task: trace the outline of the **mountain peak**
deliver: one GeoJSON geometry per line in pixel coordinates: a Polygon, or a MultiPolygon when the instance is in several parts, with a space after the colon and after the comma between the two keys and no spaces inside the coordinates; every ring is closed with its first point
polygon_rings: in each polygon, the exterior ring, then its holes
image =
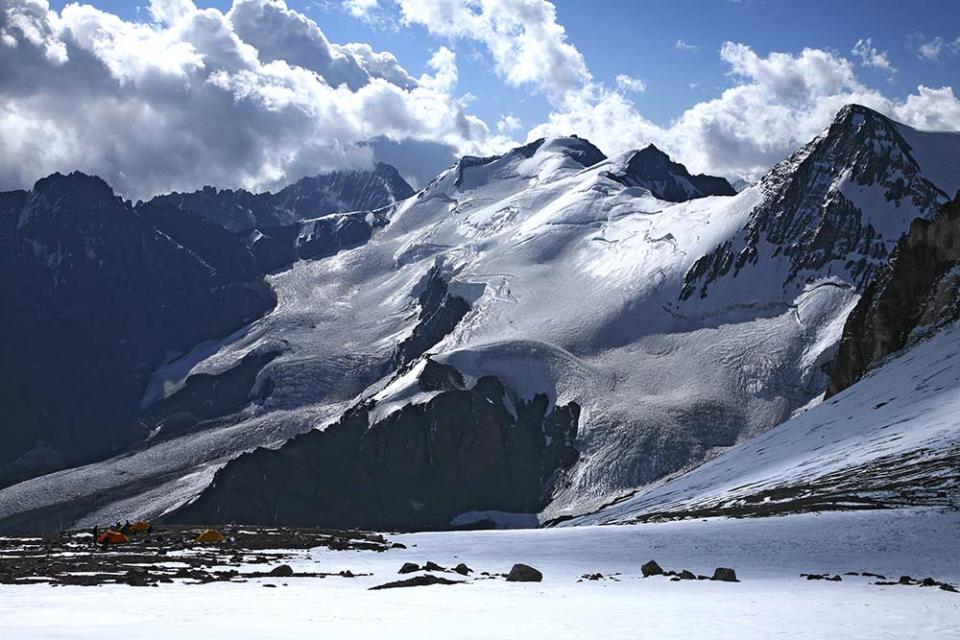
{"type": "Polygon", "coordinates": [[[735,191],[724,178],[705,175],[691,175],[684,165],[673,161],[668,155],[652,143],[642,149],[629,152],[624,156],[622,166],[606,174],[612,179],[628,187],[640,187],[648,189],[655,198],[672,202],[680,202],[712,195],[736,195],[735,191]]]}
{"type": "Polygon", "coordinates": [[[90,199],[118,198],[111,187],[99,176],[86,174],[79,171],[74,171],[66,175],[56,172],[44,178],[38,179],[33,188],[33,193],[43,195],[51,199],[68,195],[90,199]]]}

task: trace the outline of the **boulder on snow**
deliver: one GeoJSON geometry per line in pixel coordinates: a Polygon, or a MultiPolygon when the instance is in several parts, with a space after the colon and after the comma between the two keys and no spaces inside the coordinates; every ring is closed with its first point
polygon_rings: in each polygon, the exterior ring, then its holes
{"type": "Polygon", "coordinates": [[[420,567],[418,564],[410,562],[405,562],[399,570],[398,573],[401,574],[405,574],[420,571],[420,567]]]}
{"type": "Polygon", "coordinates": [[[426,574],[402,580],[386,583],[372,587],[368,590],[378,590],[396,588],[422,586],[427,586],[437,584],[447,585],[459,583],[463,581],[456,581],[434,575],[426,574]]]}
{"type": "Polygon", "coordinates": [[[652,560],[641,566],[641,570],[643,577],[648,577],[654,575],[662,575],[664,571],[656,561],[652,560]]]}
{"type": "Polygon", "coordinates": [[[711,579],[717,581],[738,582],[735,571],[730,568],[717,567],[711,579]]]}
{"type": "Polygon", "coordinates": [[[423,570],[428,571],[445,571],[445,568],[431,561],[429,561],[423,566],[423,570]]]}
{"type": "Polygon", "coordinates": [[[512,568],[506,578],[507,581],[514,582],[541,582],[543,577],[540,571],[526,564],[516,563],[512,568]]]}
{"type": "Polygon", "coordinates": [[[289,565],[285,564],[281,564],[270,571],[269,575],[273,576],[282,577],[289,577],[293,575],[294,571],[289,565]]]}
{"type": "Polygon", "coordinates": [[[695,580],[696,578],[695,574],[694,574],[688,570],[684,569],[677,576],[682,580],[695,580]]]}
{"type": "Polygon", "coordinates": [[[464,563],[460,563],[454,567],[453,571],[461,575],[465,576],[474,571],[464,563]]]}

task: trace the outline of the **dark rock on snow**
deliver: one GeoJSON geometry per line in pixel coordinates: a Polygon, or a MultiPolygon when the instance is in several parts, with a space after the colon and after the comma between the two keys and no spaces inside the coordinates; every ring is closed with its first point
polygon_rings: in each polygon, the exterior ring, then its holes
{"type": "Polygon", "coordinates": [[[407,579],[390,582],[372,587],[368,590],[378,590],[396,588],[423,586],[428,586],[436,584],[450,585],[453,584],[458,584],[462,581],[457,581],[430,574],[426,574],[407,579]]]}
{"type": "Polygon", "coordinates": [[[404,574],[416,572],[421,570],[420,566],[415,563],[409,562],[405,562],[401,567],[398,572],[400,574],[404,574]]]}
{"type": "Polygon", "coordinates": [[[293,569],[288,565],[282,564],[270,570],[269,575],[279,577],[291,577],[294,573],[293,569]]]}
{"type": "Polygon", "coordinates": [[[543,576],[540,571],[526,564],[516,563],[511,569],[506,578],[508,582],[538,582],[542,581],[543,576]]]}
{"type": "Polygon", "coordinates": [[[730,568],[723,568],[721,567],[716,569],[711,579],[717,581],[738,582],[735,571],[730,568]]]}
{"type": "Polygon", "coordinates": [[[643,577],[647,577],[655,575],[661,575],[665,572],[656,561],[652,560],[642,565],[641,570],[643,577]]]}

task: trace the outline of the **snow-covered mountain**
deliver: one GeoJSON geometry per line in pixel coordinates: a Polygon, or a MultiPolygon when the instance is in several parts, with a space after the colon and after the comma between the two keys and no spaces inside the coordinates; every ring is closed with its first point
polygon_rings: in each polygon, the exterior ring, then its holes
{"type": "Polygon", "coordinates": [[[155,197],[148,203],[193,212],[234,232],[240,232],[292,225],[302,220],[315,219],[328,214],[378,209],[409,197],[415,192],[392,166],[378,162],[372,171],[356,170],[337,171],[304,178],[275,193],[268,192],[255,194],[244,190],[219,189],[209,186],[192,193],[174,193],[155,197]]]}
{"type": "MultiPolygon", "coordinates": [[[[40,523],[53,515],[82,523],[138,514],[154,516],[205,494],[176,517],[302,520],[307,512],[315,525],[344,505],[330,499],[348,488],[325,473],[321,488],[312,470],[339,451],[352,479],[363,478],[368,496],[391,490],[390,510],[358,497],[350,517],[368,526],[413,526],[418,513],[429,514],[429,524],[496,517],[495,511],[538,511],[541,519],[593,510],[626,491],[688,468],[716,452],[767,431],[822,394],[846,317],[913,217],[929,217],[960,185],[960,135],[916,132],[861,107],[846,108],[823,134],[738,195],[705,195],[711,188],[683,191],[682,202],[672,187],[691,177],[672,163],[640,163],[637,157],[660,157],[654,148],[607,159],[587,141],[572,137],[538,141],[495,158],[464,158],[413,197],[376,213],[382,220],[366,243],[267,277],[279,297],[276,310],[223,340],[205,343],[156,370],[141,404],[158,432],[153,444],[129,455],[20,484],[0,492],[0,520],[40,523]],[[187,431],[167,436],[191,396],[214,380],[248,381],[248,404],[238,413],[205,417],[187,431]],[[462,470],[515,469],[528,468],[540,491],[533,501],[527,481],[482,495],[462,470]],[[430,490],[439,480],[463,488],[453,500],[430,490]],[[261,444],[277,450],[249,454],[213,473],[237,453],[261,444]],[[670,168],[671,181],[640,171],[650,165],[670,168]],[[272,513],[239,511],[243,504],[273,504],[272,513]],[[457,416],[484,417],[456,432],[457,416]],[[426,372],[446,371],[443,386],[426,372]],[[286,493],[278,487],[319,487],[286,493]]],[[[698,184],[727,186],[726,181],[697,179],[698,184]]]]}
{"type": "Polygon", "coordinates": [[[960,255],[957,251],[960,228],[960,196],[930,222],[918,220],[900,244],[891,265],[869,289],[847,321],[828,400],[692,470],[620,498],[595,512],[563,524],[604,524],[724,515],[769,515],[816,511],[891,508],[918,506],[960,508],[960,422],[957,418],[960,399],[960,342],[957,277],[960,255]]]}

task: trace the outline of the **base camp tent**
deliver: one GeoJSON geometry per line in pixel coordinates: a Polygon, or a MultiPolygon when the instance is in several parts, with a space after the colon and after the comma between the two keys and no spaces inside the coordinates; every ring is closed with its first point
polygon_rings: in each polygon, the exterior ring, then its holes
{"type": "Polygon", "coordinates": [[[196,542],[205,543],[217,543],[225,541],[225,536],[220,532],[214,529],[209,529],[204,531],[196,538],[196,542]]]}
{"type": "Polygon", "coordinates": [[[129,540],[126,535],[117,531],[109,530],[103,533],[97,538],[97,542],[104,545],[129,543],[129,540]]]}

